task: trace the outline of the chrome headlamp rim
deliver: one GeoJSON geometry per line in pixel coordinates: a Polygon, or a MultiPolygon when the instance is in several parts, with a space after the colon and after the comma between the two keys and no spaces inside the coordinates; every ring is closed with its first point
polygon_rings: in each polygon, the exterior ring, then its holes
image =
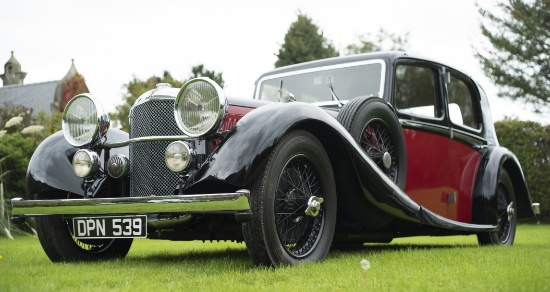
{"type": "Polygon", "coordinates": [[[186,143],[182,141],[174,141],[167,146],[165,150],[165,163],[169,170],[173,172],[179,173],[187,169],[194,163],[195,159],[195,153],[193,149],[186,143]],[[184,151],[183,153],[177,153],[179,154],[183,154],[183,156],[187,156],[186,163],[181,165],[177,167],[170,163],[169,160],[175,158],[172,156],[173,152],[170,152],[170,149],[176,145],[180,145],[179,146],[183,147],[184,151]]]}
{"type": "Polygon", "coordinates": [[[177,95],[174,105],[174,113],[177,125],[184,134],[190,137],[196,138],[209,135],[217,131],[221,125],[226,113],[227,109],[227,98],[224,93],[222,88],[214,81],[207,77],[199,77],[190,80],[183,85],[177,95]],[[182,114],[180,104],[185,97],[184,93],[188,87],[192,85],[197,82],[205,82],[214,88],[219,101],[219,106],[217,111],[217,115],[214,123],[209,127],[205,130],[197,133],[189,131],[182,119],[182,114]]]}
{"type": "Polygon", "coordinates": [[[66,141],[71,145],[77,147],[87,146],[91,144],[95,143],[105,136],[110,126],[110,119],[108,113],[104,109],[102,105],[92,94],[88,93],[83,93],[75,96],[67,103],[63,112],[62,117],[62,130],[66,141]],[[71,135],[69,128],[67,115],[69,114],[69,110],[71,106],[74,102],[81,98],[86,98],[90,100],[93,104],[96,110],[96,125],[91,137],[81,142],[76,141],[71,135]]]}
{"type": "Polygon", "coordinates": [[[72,160],[73,172],[79,177],[84,178],[89,177],[95,174],[99,168],[99,156],[96,152],[85,149],[81,149],[76,152],[75,153],[72,160]],[[75,160],[79,155],[81,153],[85,153],[88,157],[90,161],[91,165],[86,173],[80,174],[76,169],[76,165],[75,167],[76,162],[75,160]]]}

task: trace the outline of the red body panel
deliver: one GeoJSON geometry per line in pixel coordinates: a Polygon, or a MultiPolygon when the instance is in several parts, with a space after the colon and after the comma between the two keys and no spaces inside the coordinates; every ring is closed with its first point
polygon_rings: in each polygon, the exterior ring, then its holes
{"type": "Polygon", "coordinates": [[[433,212],[450,219],[467,223],[471,223],[472,195],[477,167],[481,158],[481,154],[470,147],[444,136],[416,130],[404,129],[403,131],[407,147],[407,181],[405,191],[414,201],[433,212]]]}
{"type": "Polygon", "coordinates": [[[225,118],[220,129],[220,131],[227,131],[231,130],[242,117],[249,112],[255,108],[244,107],[240,106],[235,106],[229,105],[225,118]]]}

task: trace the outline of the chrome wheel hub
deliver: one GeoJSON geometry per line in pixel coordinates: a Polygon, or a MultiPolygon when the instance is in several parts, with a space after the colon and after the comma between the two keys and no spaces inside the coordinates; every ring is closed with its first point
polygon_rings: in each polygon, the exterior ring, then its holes
{"type": "Polygon", "coordinates": [[[324,199],[319,197],[313,196],[311,196],[308,201],[307,206],[305,213],[308,216],[315,217],[318,215],[321,208],[321,203],[323,203],[324,199]]]}
{"type": "Polygon", "coordinates": [[[387,152],[386,151],[383,155],[383,164],[386,169],[388,169],[390,168],[392,163],[392,159],[391,155],[387,152]]]}
{"type": "Polygon", "coordinates": [[[513,202],[511,202],[507,207],[507,211],[508,221],[511,221],[513,216],[515,212],[513,205],[513,202]]]}

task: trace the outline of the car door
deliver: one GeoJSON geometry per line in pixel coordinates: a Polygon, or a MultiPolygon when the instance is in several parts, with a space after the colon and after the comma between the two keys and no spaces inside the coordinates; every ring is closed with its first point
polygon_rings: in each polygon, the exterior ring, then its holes
{"type": "Polygon", "coordinates": [[[407,150],[407,180],[405,191],[410,197],[425,208],[447,218],[462,222],[471,222],[472,195],[476,171],[481,157],[480,149],[486,144],[483,135],[479,94],[474,83],[467,76],[453,69],[437,64],[420,60],[406,59],[397,61],[394,68],[393,103],[398,113],[403,129],[407,150]]]}
{"type": "Polygon", "coordinates": [[[457,202],[448,210],[452,210],[453,214],[448,214],[448,217],[461,222],[471,222],[471,211],[473,190],[476,172],[482,155],[480,151],[488,143],[484,137],[484,133],[480,102],[480,96],[474,83],[469,77],[453,69],[447,67],[442,69],[447,105],[447,112],[449,117],[450,133],[450,139],[448,145],[448,158],[451,164],[448,170],[451,189],[451,193],[449,193],[449,199],[457,202]]]}

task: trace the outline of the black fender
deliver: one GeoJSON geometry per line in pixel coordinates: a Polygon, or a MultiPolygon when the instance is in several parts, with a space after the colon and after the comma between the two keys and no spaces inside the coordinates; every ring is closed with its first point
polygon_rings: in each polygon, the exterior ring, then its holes
{"type": "Polygon", "coordinates": [[[505,169],[509,174],[512,180],[517,203],[515,207],[518,218],[527,218],[535,215],[531,207],[532,203],[523,172],[520,164],[516,156],[506,148],[498,146],[490,146],[484,153],[479,164],[474,189],[472,201],[472,222],[475,224],[498,224],[496,194],[497,180],[501,169],[505,169]]]}
{"type": "MultiPolygon", "coordinates": [[[[62,131],[59,131],[45,139],[37,148],[33,154],[29,163],[26,176],[26,193],[28,198],[34,198],[36,194],[52,195],[62,193],[71,193],[80,196],[84,196],[84,190],[83,179],[74,174],[72,166],[72,159],[75,153],[80,149],[71,145],[64,138],[62,131]]],[[[112,142],[119,142],[128,140],[128,133],[115,129],[110,129],[107,134],[107,141],[112,142]]],[[[94,190],[91,194],[93,197],[99,191],[102,185],[109,182],[113,179],[105,175],[101,175],[95,179],[94,190]]],[[[117,154],[125,154],[128,158],[128,147],[123,147],[110,150],[110,155],[117,154]]],[[[101,167],[103,169],[105,151],[101,151],[100,155],[101,167]]]]}
{"type": "Polygon", "coordinates": [[[241,188],[247,187],[254,181],[264,167],[270,153],[285,134],[294,129],[304,129],[315,135],[324,146],[333,166],[339,199],[339,204],[347,196],[350,202],[344,211],[356,221],[373,221],[371,229],[384,224],[392,218],[398,218],[414,222],[421,223],[423,216],[420,206],[413,201],[390,180],[362,150],[341,124],[332,116],[321,108],[310,104],[296,102],[291,104],[275,103],[263,106],[252,111],[242,118],[197,173],[193,175],[186,190],[191,192],[220,183],[241,188]],[[364,204],[356,205],[358,198],[368,202],[369,207],[364,204]]]}

